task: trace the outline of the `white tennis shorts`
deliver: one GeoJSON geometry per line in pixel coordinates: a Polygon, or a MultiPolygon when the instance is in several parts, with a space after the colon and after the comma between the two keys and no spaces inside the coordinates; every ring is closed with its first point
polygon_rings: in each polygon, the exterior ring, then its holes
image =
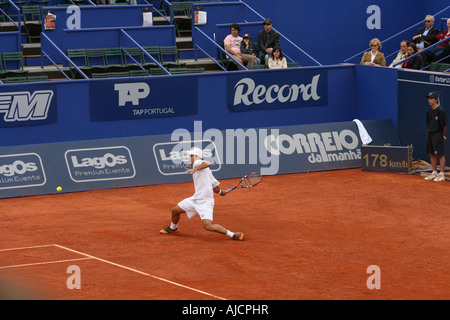
{"type": "Polygon", "coordinates": [[[214,200],[198,200],[191,198],[187,198],[178,203],[178,206],[185,211],[189,219],[190,219],[198,214],[202,220],[213,220],[214,200]]]}

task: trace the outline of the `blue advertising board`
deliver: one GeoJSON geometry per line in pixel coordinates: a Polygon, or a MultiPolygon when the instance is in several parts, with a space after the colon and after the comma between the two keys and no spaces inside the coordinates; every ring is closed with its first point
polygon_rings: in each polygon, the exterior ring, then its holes
{"type": "Polygon", "coordinates": [[[191,77],[188,82],[186,77],[181,78],[171,77],[158,77],[154,79],[147,77],[142,79],[124,80],[98,81],[92,81],[89,85],[90,107],[90,113],[91,121],[101,121],[124,120],[158,118],[184,116],[197,114],[198,110],[198,81],[196,77],[191,77]],[[172,87],[172,91],[167,89],[172,87]]]}
{"type": "Polygon", "coordinates": [[[56,85],[28,85],[25,90],[19,90],[13,86],[4,86],[0,87],[0,127],[16,127],[51,124],[57,122],[56,89],[56,85]]]}
{"type": "MultiPolygon", "coordinates": [[[[62,187],[62,192],[72,192],[192,181],[192,177],[184,170],[191,165],[187,151],[196,145],[204,150],[204,159],[212,163],[211,169],[217,179],[235,178],[254,171],[259,171],[264,175],[270,175],[355,168],[361,167],[361,149],[362,143],[357,125],[353,122],[343,122],[283,127],[217,130],[212,128],[199,131],[176,130],[170,135],[149,136],[28,145],[0,148],[0,198],[58,193],[57,187],[62,187]]],[[[385,144],[398,145],[398,140],[392,120],[362,121],[374,144],[381,145],[385,144]]]]}
{"type": "Polygon", "coordinates": [[[300,78],[298,72],[287,70],[282,73],[277,73],[267,72],[265,76],[261,77],[261,74],[253,75],[249,74],[232,76],[227,77],[227,88],[228,95],[227,102],[229,110],[234,112],[260,110],[289,108],[327,106],[328,104],[328,70],[311,69],[302,71],[300,78]]]}

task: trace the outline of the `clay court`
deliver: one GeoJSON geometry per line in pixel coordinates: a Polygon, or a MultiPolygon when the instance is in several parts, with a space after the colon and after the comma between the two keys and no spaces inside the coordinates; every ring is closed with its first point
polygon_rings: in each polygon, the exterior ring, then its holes
{"type": "MultiPolygon", "coordinates": [[[[263,177],[263,182],[253,189],[237,190],[225,197],[216,196],[215,221],[231,230],[245,232],[246,242],[232,241],[227,237],[204,230],[198,217],[189,221],[184,216],[180,223],[181,233],[174,235],[160,235],[159,230],[170,222],[170,210],[179,201],[193,194],[193,183],[187,183],[6,199],[0,201],[0,219],[2,228],[0,244],[0,279],[25,291],[27,297],[47,299],[246,300],[351,299],[449,299],[448,249],[450,245],[449,183],[425,182],[421,176],[389,173],[363,172],[359,169],[309,173],[263,177]],[[377,265],[381,272],[381,289],[369,290],[366,284],[368,278],[367,267],[377,265]],[[69,266],[79,266],[81,289],[68,290],[67,281],[71,274],[67,272],[69,266]]],[[[237,180],[221,180],[223,187],[231,187],[237,180]]]]}

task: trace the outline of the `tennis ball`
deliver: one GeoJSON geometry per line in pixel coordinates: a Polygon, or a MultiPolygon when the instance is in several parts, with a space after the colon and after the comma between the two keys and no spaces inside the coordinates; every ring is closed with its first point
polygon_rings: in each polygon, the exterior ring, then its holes
{"type": "Polygon", "coordinates": [[[62,187],[60,186],[59,186],[56,188],[57,192],[61,192],[62,191],[62,187]]]}

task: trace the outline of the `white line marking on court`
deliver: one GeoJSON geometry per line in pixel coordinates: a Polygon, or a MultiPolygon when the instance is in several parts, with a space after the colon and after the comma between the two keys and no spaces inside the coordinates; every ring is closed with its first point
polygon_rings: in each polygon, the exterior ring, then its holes
{"type": "Polygon", "coordinates": [[[218,299],[223,300],[227,300],[227,299],[217,296],[207,292],[203,291],[187,286],[168,280],[160,277],[143,272],[132,268],[128,267],[103,259],[87,254],[56,244],[53,245],[62,249],[82,255],[91,259],[93,259],[121,268],[140,274],[149,277],[177,286],[193,291],[218,299]]]}
{"type": "Polygon", "coordinates": [[[59,263],[76,261],[85,260],[89,260],[93,258],[91,258],[85,257],[87,258],[80,258],[64,260],[50,261],[43,262],[37,263],[33,263],[17,265],[5,266],[0,266],[0,269],[5,269],[22,267],[31,266],[42,265],[59,263]]]}
{"type": "Polygon", "coordinates": [[[0,252],[10,251],[14,251],[28,249],[42,248],[47,247],[51,247],[55,245],[53,244],[49,245],[45,245],[33,246],[26,247],[14,248],[4,249],[0,249],[0,252]]]}

